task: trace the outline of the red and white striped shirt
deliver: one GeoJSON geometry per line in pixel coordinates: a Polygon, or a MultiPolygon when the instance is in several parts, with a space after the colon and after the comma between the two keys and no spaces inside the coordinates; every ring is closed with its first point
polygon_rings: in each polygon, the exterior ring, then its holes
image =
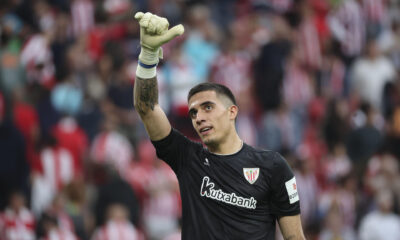
{"type": "Polygon", "coordinates": [[[357,1],[353,0],[347,0],[342,2],[338,9],[330,16],[329,20],[329,24],[331,29],[334,36],[341,44],[342,50],[344,54],[351,57],[356,56],[360,54],[363,48],[365,41],[365,26],[363,13],[360,5],[357,1]]]}
{"type": "Polygon", "coordinates": [[[322,60],[320,44],[318,33],[316,26],[312,18],[306,18],[300,26],[298,34],[298,43],[299,47],[298,48],[301,60],[304,65],[312,69],[316,69],[316,68],[320,67],[322,60]]]}
{"type": "Polygon", "coordinates": [[[94,162],[99,163],[107,163],[113,165],[118,170],[120,174],[124,175],[126,170],[130,167],[130,163],[133,159],[133,148],[131,144],[127,138],[119,133],[115,131],[110,131],[106,132],[103,132],[97,135],[94,140],[91,149],[91,157],[94,162]]]}
{"type": "Polygon", "coordinates": [[[94,8],[93,4],[91,0],[74,0],[71,5],[71,14],[72,20],[73,32],[75,36],[78,36],[83,33],[88,33],[94,26],[94,8]]]}
{"type": "Polygon", "coordinates": [[[87,136],[83,129],[79,127],[79,126],[74,118],[68,118],[64,118],[60,120],[54,128],[52,128],[52,133],[57,140],[61,147],[65,148],[67,150],[71,153],[73,158],[73,162],[74,174],[77,174],[78,176],[83,175],[83,159],[84,155],[88,149],[88,141],[87,136]]]}
{"type": "Polygon", "coordinates": [[[30,81],[36,81],[41,84],[47,87],[51,87],[54,79],[55,69],[52,53],[49,46],[49,43],[45,36],[41,34],[36,34],[29,39],[26,43],[22,50],[21,55],[21,63],[26,67],[28,79],[30,81]],[[41,70],[37,70],[36,67],[39,64],[43,64],[44,66],[41,70]]]}
{"type": "Polygon", "coordinates": [[[343,83],[345,75],[345,69],[346,71],[344,64],[338,58],[334,57],[327,57],[323,60],[323,64],[321,78],[321,86],[323,94],[324,95],[336,97],[340,97],[342,95],[344,86],[343,83]]]}
{"type": "Polygon", "coordinates": [[[92,240],[137,240],[139,239],[139,235],[137,231],[133,225],[128,221],[108,221],[105,225],[95,230],[95,231],[91,239],[92,240]]]}
{"type": "Polygon", "coordinates": [[[384,1],[385,0],[363,0],[363,9],[365,17],[368,22],[373,22],[382,23],[384,16],[385,16],[386,8],[384,1]]]}
{"type": "Polygon", "coordinates": [[[64,209],[55,209],[58,208],[54,206],[55,204],[53,201],[53,206],[46,210],[46,213],[52,216],[56,217],[58,225],[59,230],[63,231],[74,232],[75,232],[75,229],[74,224],[71,218],[68,214],[64,209]]]}
{"type": "Polygon", "coordinates": [[[284,79],[283,90],[283,94],[285,102],[291,107],[295,107],[297,105],[307,104],[311,100],[313,96],[313,90],[310,78],[307,72],[303,69],[296,63],[289,63],[286,70],[284,79]]]}
{"type": "Polygon", "coordinates": [[[42,151],[40,155],[40,160],[42,165],[43,175],[45,179],[49,182],[53,190],[56,190],[56,192],[61,189],[65,185],[69,183],[73,178],[74,176],[73,157],[71,153],[67,150],[63,148],[59,147],[52,148],[47,148],[42,151]]]}
{"type": "Polygon", "coordinates": [[[74,232],[74,225],[71,218],[68,214],[64,212],[61,212],[57,214],[57,219],[60,229],[72,232],[74,232]]]}
{"type": "Polygon", "coordinates": [[[33,214],[26,208],[21,209],[18,213],[11,209],[7,208],[4,213],[0,214],[0,239],[9,240],[31,240],[35,239],[35,220],[33,214]]]}
{"type": "Polygon", "coordinates": [[[345,75],[345,67],[343,63],[339,60],[335,60],[332,64],[330,80],[330,88],[335,97],[339,97],[343,92],[343,87],[344,89],[343,83],[345,75]]]}
{"type": "Polygon", "coordinates": [[[180,215],[181,210],[179,205],[180,201],[178,192],[178,182],[176,176],[170,167],[166,164],[162,162],[157,168],[154,167],[150,173],[150,181],[148,181],[147,190],[151,196],[144,204],[143,210],[143,215],[148,216],[156,216],[160,218],[177,219],[180,215]]]}
{"type": "Polygon", "coordinates": [[[246,90],[250,87],[251,59],[250,55],[244,52],[237,51],[235,52],[231,52],[226,54],[222,54],[217,57],[212,66],[211,71],[210,81],[222,84],[228,86],[231,90],[235,96],[239,96],[241,92],[246,90]]]}

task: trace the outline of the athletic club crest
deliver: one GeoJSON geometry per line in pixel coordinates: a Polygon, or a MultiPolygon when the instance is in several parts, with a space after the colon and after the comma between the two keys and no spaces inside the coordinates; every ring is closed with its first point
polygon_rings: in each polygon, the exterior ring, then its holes
{"type": "Polygon", "coordinates": [[[259,168],[243,168],[243,172],[246,179],[250,184],[252,184],[258,179],[259,175],[259,168]]]}

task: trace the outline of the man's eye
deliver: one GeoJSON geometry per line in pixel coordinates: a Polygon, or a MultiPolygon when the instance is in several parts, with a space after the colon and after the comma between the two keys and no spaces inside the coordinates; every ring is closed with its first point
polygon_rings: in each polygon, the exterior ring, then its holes
{"type": "Polygon", "coordinates": [[[212,106],[210,105],[208,105],[204,108],[207,110],[211,110],[212,108],[212,106]]]}

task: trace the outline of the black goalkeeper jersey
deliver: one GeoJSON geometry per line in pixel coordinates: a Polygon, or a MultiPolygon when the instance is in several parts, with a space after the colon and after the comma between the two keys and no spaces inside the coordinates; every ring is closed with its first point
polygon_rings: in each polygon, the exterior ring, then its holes
{"type": "Polygon", "coordinates": [[[211,153],[201,143],[193,142],[174,129],[167,137],[159,141],[153,141],[158,157],[166,162],[176,174],[179,182],[182,204],[182,239],[192,240],[197,239],[201,240],[210,239],[263,239],[274,240],[276,219],[282,216],[292,216],[300,213],[300,207],[295,178],[289,166],[282,156],[275,152],[255,149],[245,143],[239,152],[229,155],[219,155],[211,153]]]}

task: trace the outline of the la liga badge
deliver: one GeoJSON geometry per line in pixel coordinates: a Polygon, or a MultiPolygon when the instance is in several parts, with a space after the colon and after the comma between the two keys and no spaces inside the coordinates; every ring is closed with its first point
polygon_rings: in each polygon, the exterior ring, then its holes
{"type": "Polygon", "coordinates": [[[259,168],[243,168],[243,171],[245,179],[251,184],[253,184],[258,179],[259,175],[259,168]]]}

